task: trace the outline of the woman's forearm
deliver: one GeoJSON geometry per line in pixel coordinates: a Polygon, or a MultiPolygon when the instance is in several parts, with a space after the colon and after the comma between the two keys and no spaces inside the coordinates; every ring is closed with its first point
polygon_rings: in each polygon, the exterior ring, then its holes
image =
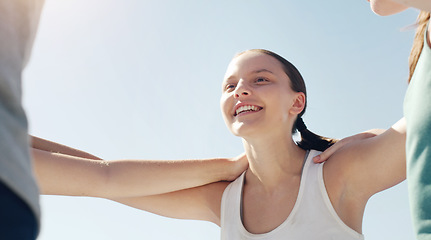
{"type": "Polygon", "coordinates": [[[106,173],[106,161],[87,159],[69,155],[32,148],[32,153],[36,178],[38,182],[41,194],[78,196],[95,196],[103,184],[106,173]]]}
{"type": "Polygon", "coordinates": [[[109,161],[109,173],[107,179],[107,186],[111,189],[116,189],[116,192],[109,193],[110,197],[116,194],[123,196],[127,195],[131,197],[146,195],[152,195],[170,192],[203,185],[214,182],[234,180],[240,173],[244,171],[247,165],[245,157],[241,160],[237,159],[218,158],[194,160],[127,160],[109,161]]]}
{"type": "Polygon", "coordinates": [[[30,135],[31,144],[32,148],[55,153],[59,153],[72,156],[90,159],[97,160],[102,160],[102,159],[89,153],[61,144],[51,141],[30,135]]]}
{"type": "Polygon", "coordinates": [[[218,181],[235,179],[247,166],[247,162],[244,156],[234,159],[219,158],[199,160],[125,160],[103,161],[88,159],[57,153],[49,152],[37,149],[32,149],[36,174],[42,194],[82,196],[88,196],[108,198],[146,196],[170,192],[202,185],[218,181]]]}

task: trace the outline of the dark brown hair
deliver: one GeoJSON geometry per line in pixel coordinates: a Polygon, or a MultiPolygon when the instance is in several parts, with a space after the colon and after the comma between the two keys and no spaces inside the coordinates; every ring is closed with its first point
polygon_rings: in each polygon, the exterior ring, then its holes
{"type": "Polygon", "coordinates": [[[412,77],[423,48],[424,44],[424,37],[426,31],[427,25],[427,24],[430,18],[430,12],[422,11],[421,11],[418,16],[416,24],[417,25],[417,29],[412,48],[409,59],[409,77],[408,82],[410,83],[412,77]]]}
{"type": "Polygon", "coordinates": [[[303,92],[305,95],[305,104],[304,108],[300,114],[298,115],[291,133],[300,132],[301,136],[301,141],[297,142],[297,145],[303,149],[307,150],[312,149],[323,151],[333,145],[338,140],[320,136],[310,131],[305,127],[298,127],[302,121],[301,117],[302,117],[305,112],[307,104],[307,96],[305,83],[302,76],[298,70],[294,65],[284,58],[277,54],[271,51],[263,49],[253,49],[242,52],[236,56],[238,56],[244,53],[249,52],[256,52],[265,54],[273,57],[280,62],[284,71],[290,79],[290,84],[293,91],[298,92],[303,92]]]}

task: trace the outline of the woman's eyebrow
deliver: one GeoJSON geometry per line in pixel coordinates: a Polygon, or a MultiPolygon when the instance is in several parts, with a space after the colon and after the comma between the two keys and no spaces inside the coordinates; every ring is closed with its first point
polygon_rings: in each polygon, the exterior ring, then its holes
{"type": "MultiPolygon", "coordinates": [[[[251,72],[251,74],[255,74],[265,72],[269,73],[274,75],[275,74],[271,71],[267,69],[257,69],[259,70],[255,70],[251,72]]],[[[222,84],[226,84],[225,83],[233,80],[237,77],[234,75],[232,75],[227,78],[225,78],[223,82],[225,82],[222,84]]]]}
{"type": "Polygon", "coordinates": [[[251,73],[256,73],[267,72],[273,74],[275,74],[273,72],[267,69],[258,69],[260,70],[256,70],[251,73]]]}

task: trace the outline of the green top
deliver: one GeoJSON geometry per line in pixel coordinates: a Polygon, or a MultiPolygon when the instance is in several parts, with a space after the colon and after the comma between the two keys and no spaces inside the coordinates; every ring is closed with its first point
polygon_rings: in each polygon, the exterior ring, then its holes
{"type": "Polygon", "coordinates": [[[423,240],[426,239],[431,239],[431,50],[425,38],[424,46],[411,81],[406,94],[404,102],[404,113],[407,125],[406,151],[407,163],[407,174],[411,212],[413,220],[413,224],[417,239],[423,240]]]}

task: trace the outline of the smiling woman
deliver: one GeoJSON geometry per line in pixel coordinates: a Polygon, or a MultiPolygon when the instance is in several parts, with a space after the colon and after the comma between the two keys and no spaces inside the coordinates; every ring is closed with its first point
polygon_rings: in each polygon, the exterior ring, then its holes
{"type": "MultiPolygon", "coordinates": [[[[97,176],[103,171],[97,161],[34,150],[36,168],[43,192],[53,194],[93,196],[107,198],[139,209],[174,218],[204,220],[221,226],[222,239],[323,239],[362,239],[362,219],[366,203],[371,196],[402,181],[405,177],[404,151],[405,131],[398,123],[380,135],[344,148],[332,156],[328,163],[317,165],[310,160],[318,154],[319,143],[311,141],[306,144],[295,143],[292,138],[293,130],[308,131],[300,116],[305,112],[306,100],[305,83],[296,68],[278,54],[265,50],[248,50],[233,58],[227,70],[220,104],[226,125],[233,134],[242,138],[249,165],[248,169],[232,182],[214,182],[206,185],[190,188],[191,184],[184,186],[152,193],[143,193],[143,179],[147,175],[168,176],[173,185],[179,185],[189,173],[169,166],[170,162],[159,162],[152,166],[136,162],[113,162],[102,166],[118,166],[117,171],[109,171],[109,182],[97,176]],[[108,182],[104,189],[98,186],[108,182]],[[78,181],[72,175],[79,175],[78,181]],[[68,188],[56,188],[63,185],[68,188]]],[[[202,175],[209,177],[212,169],[201,164],[202,169],[208,171],[202,175]]],[[[170,183],[162,177],[156,181],[158,185],[170,183]]],[[[194,163],[194,171],[200,166],[194,163]]],[[[331,143],[326,140],[326,147],[331,143]]]]}
{"type": "MultiPolygon", "coordinates": [[[[209,157],[236,156],[243,151],[241,139],[232,135],[227,129],[220,113],[221,84],[227,65],[235,53],[250,48],[268,48],[286,57],[298,67],[307,83],[308,107],[303,119],[310,129],[322,135],[338,138],[375,127],[386,128],[402,115],[402,100],[405,90],[405,78],[408,74],[405,62],[414,32],[399,30],[414,21],[418,13],[412,9],[383,21],[370,12],[368,2],[335,0],[336,7],[326,1],[317,1],[311,5],[306,1],[232,1],[228,0],[212,1],[193,0],[189,1],[87,0],[62,0],[58,1],[46,1],[31,60],[23,76],[24,103],[30,123],[30,132],[34,135],[53,140],[87,151],[105,159],[197,159],[209,157]]],[[[176,239],[181,240],[219,239],[220,229],[212,223],[169,219],[99,198],[46,196],[41,196],[42,212],[42,226],[40,240],[150,239],[165,240],[176,239]]],[[[375,196],[368,202],[365,214],[363,231],[368,240],[387,239],[401,240],[413,238],[407,198],[407,182],[375,196]]]]}
{"type": "MultiPolygon", "coordinates": [[[[306,90],[305,83],[297,68],[284,58],[270,51],[261,49],[254,49],[239,54],[235,57],[235,61],[232,61],[228,68],[223,85],[223,94],[221,99],[222,107],[229,93],[233,92],[234,96],[238,100],[234,108],[234,117],[239,117],[244,114],[258,112],[262,110],[264,106],[255,105],[251,105],[247,102],[242,102],[242,98],[250,98],[254,91],[263,91],[270,87],[274,87],[278,89],[297,93],[302,96],[301,101],[304,105],[303,111],[299,112],[295,123],[296,127],[291,130],[285,130],[294,133],[296,129],[301,132],[302,139],[297,145],[307,150],[311,148],[321,151],[326,149],[336,142],[336,140],[316,135],[306,128],[301,117],[304,115],[307,103],[306,96],[306,90]],[[238,62],[241,56],[246,53],[264,54],[271,56],[267,63],[269,69],[264,68],[259,69],[260,65],[255,66],[238,66],[238,62]],[[283,69],[282,77],[290,79],[290,81],[276,82],[277,76],[274,70],[268,70],[275,67],[276,65],[283,69]],[[244,71],[249,71],[249,76],[242,78],[237,77],[243,73],[239,72],[239,67],[244,71]],[[247,67],[253,67],[257,70],[251,70],[247,67]],[[281,83],[285,85],[280,86],[281,83]],[[251,106],[248,108],[245,106],[251,106]],[[237,114],[242,112],[242,114],[237,114]]],[[[235,129],[229,129],[237,136],[235,129]]],[[[287,91],[280,96],[288,96],[287,91]]],[[[287,109],[286,105],[279,108],[287,109]]],[[[228,115],[224,114],[226,122],[228,115]]],[[[277,96],[272,97],[277,98],[277,96]]]]}

